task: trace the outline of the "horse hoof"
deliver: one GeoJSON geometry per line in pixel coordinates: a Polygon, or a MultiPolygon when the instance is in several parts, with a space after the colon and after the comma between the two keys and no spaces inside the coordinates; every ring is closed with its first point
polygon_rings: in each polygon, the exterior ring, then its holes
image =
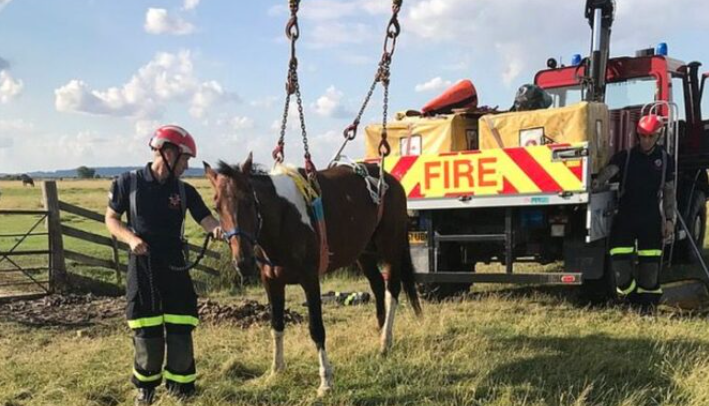
{"type": "Polygon", "coordinates": [[[317,393],[318,397],[320,397],[321,398],[326,396],[331,392],[332,388],[331,386],[323,386],[321,385],[318,389],[317,393]]]}

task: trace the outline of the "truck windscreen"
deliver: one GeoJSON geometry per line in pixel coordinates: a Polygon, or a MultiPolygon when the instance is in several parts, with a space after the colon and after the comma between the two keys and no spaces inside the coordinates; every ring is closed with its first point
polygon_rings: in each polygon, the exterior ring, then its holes
{"type": "MultiPolygon", "coordinates": [[[[610,109],[619,109],[630,106],[641,106],[655,101],[655,97],[657,90],[657,83],[655,78],[649,77],[628,79],[624,81],[608,83],[606,89],[606,103],[610,109]]],[[[546,89],[548,93],[552,96],[553,103],[552,107],[564,107],[582,101],[583,98],[580,86],[563,87],[546,89]]]]}

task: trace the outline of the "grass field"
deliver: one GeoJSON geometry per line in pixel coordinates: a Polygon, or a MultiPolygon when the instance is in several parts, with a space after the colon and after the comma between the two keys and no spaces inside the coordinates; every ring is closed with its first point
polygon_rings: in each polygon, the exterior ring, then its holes
{"type": "MultiPolygon", "coordinates": [[[[318,368],[315,348],[308,336],[307,324],[287,326],[285,344],[287,371],[278,377],[268,378],[271,355],[271,340],[268,326],[257,326],[244,330],[224,325],[202,325],[195,333],[200,394],[191,404],[198,405],[499,405],[599,405],[694,405],[709,405],[709,327],[703,315],[668,311],[647,317],[622,306],[590,308],[579,305],[571,288],[548,289],[479,286],[465,299],[440,303],[425,303],[423,319],[416,319],[403,298],[395,329],[395,346],[385,359],[377,355],[378,344],[373,304],[352,307],[324,306],[324,314],[328,338],[328,353],[335,369],[335,388],[330,396],[317,400],[318,368]]],[[[66,328],[38,328],[0,319],[0,406],[56,405],[131,405],[133,392],[128,380],[132,359],[130,332],[122,319],[82,328],[81,334],[66,328]]],[[[60,181],[60,199],[99,211],[104,211],[107,181],[60,181]]],[[[33,190],[0,181],[0,208],[40,208],[41,202],[39,187],[33,190]]],[[[202,293],[227,304],[249,298],[265,302],[265,295],[260,287],[248,287],[245,291],[211,290],[202,293]]],[[[338,275],[324,279],[323,290],[369,290],[364,280],[338,275]]],[[[289,309],[306,314],[300,289],[288,287],[289,309]]],[[[0,218],[0,235],[25,226],[26,220],[0,218]]],[[[101,256],[103,248],[95,248],[67,239],[67,247],[101,256]]],[[[104,233],[102,224],[75,219],[78,227],[104,233]]],[[[159,406],[177,404],[160,390],[159,406]]],[[[196,242],[201,234],[193,223],[187,230],[196,242]]],[[[206,199],[210,194],[204,181],[195,182],[206,199]]],[[[30,243],[42,247],[41,239],[30,243]]],[[[81,273],[95,272],[83,267],[81,273]]],[[[102,277],[111,281],[111,272],[102,277]]]]}

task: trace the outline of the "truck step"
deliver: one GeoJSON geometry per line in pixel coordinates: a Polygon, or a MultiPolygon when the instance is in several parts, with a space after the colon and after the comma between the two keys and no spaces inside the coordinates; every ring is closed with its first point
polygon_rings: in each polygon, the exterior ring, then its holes
{"type": "Polygon", "coordinates": [[[505,234],[457,234],[443,235],[436,233],[434,237],[436,242],[505,242],[507,238],[505,234]]]}
{"type": "Polygon", "coordinates": [[[414,276],[417,282],[426,283],[499,283],[522,284],[547,285],[581,285],[582,281],[581,273],[568,272],[556,273],[527,273],[521,274],[499,273],[482,273],[460,272],[437,272],[433,273],[418,273],[414,276]]]}

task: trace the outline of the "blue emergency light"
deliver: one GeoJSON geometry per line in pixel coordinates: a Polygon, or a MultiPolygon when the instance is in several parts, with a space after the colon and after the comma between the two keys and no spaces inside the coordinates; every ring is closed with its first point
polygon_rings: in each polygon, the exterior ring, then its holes
{"type": "Polygon", "coordinates": [[[578,66],[581,62],[582,58],[580,54],[574,54],[571,59],[571,66],[578,66]]]}
{"type": "Polygon", "coordinates": [[[656,55],[667,56],[668,54],[668,47],[667,43],[663,42],[662,42],[658,44],[655,51],[656,55]]]}

